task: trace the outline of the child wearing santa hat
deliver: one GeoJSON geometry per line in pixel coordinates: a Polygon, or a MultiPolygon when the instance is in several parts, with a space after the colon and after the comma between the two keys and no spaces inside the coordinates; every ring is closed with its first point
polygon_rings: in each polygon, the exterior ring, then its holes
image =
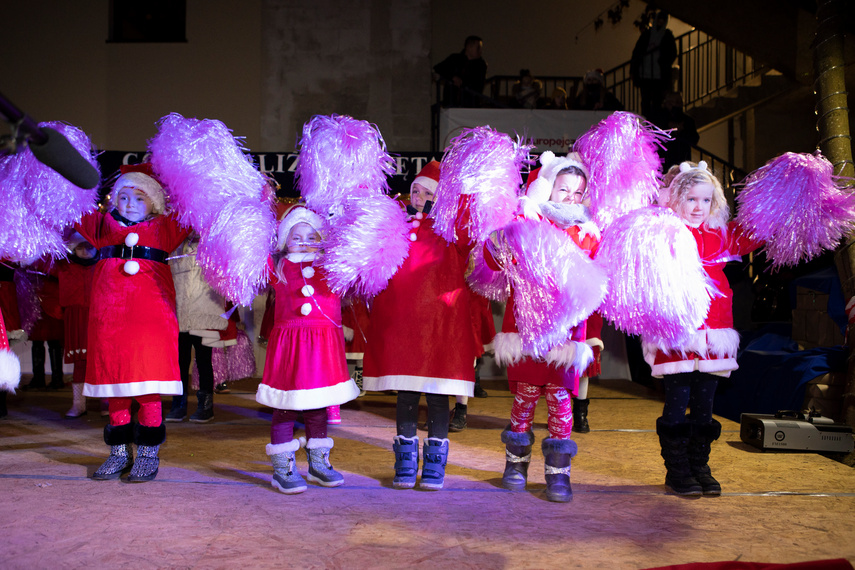
{"type": "Polygon", "coordinates": [[[129,482],[150,481],[156,477],[159,466],[158,451],[165,438],[160,395],[181,395],[182,389],[178,366],[177,342],[178,334],[173,280],[167,261],[168,253],[178,247],[189,234],[172,215],[167,215],[165,195],[149,164],[123,166],[110,196],[110,211],[87,214],[75,228],[87,241],[99,249],[100,258],[96,263],[89,322],[89,339],[84,396],[106,398],[109,402],[109,422],[104,431],[104,440],[111,449],[110,456],[91,476],[97,480],[117,479],[130,468],[129,482]],[[137,422],[132,424],[131,405],[134,398],[140,405],[137,422]],[[137,443],[137,458],[133,459],[131,443],[137,443]]]}
{"type": "Polygon", "coordinates": [[[464,276],[471,247],[465,239],[451,245],[433,230],[434,219],[424,216],[425,205],[434,197],[440,177],[440,164],[433,160],[419,172],[411,187],[410,249],[407,258],[383,291],[372,301],[372,318],[365,355],[364,384],[366,390],[397,390],[396,435],[392,443],[396,459],[393,486],[402,489],[413,488],[417,481],[419,461],[419,439],[417,435],[418,403],[424,392],[428,408],[428,434],[423,447],[424,459],[420,487],[435,490],[443,488],[449,445],[449,395],[472,396],[474,388],[474,361],[479,352],[471,322],[469,291],[464,276]],[[407,358],[388,348],[400,343],[404,339],[409,343],[407,358]]]}
{"type": "Polygon", "coordinates": [[[268,342],[263,378],[256,395],[257,402],[274,409],[271,428],[271,442],[266,449],[274,468],[272,485],[283,493],[296,494],[307,490],[306,482],[296,468],[296,453],[305,442],[309,464],[308,479],[325,487],[335,487],[344,484],[343,476],[332,468],[328,458],[334,442],[327,435],[327,407],[340,405],[358,397],[359,389],[349,375],[344,350],[344,337],[341,330],[341,299],[329,289],[323,270],[314,266],[320,257],[322,219],[306,207],[296,206],[279,223],[277,248],[281,253],[275,261],[269,260],[276,300],[274,307],[274,322],[268,342]],[[307,440],[294,439],[294,425],[300,411],[303,416],[307,440]]]}
{"type": "MultiPolygon", "coordinates": [[[[513,291],[508,300],[501,332],[497,334],[494,343],[497,364],[506,365],[511,390],[515,395],[511,411],[511,423],[502,433],[502,442],[506,444],[506,464],[501,484],[507,489],[520,490],[525,488],[534,435],[531,429],[536,406],[541,394],[547,398],[549,437],[542,441],[548,500],[565,503],[573,498],[570,480],[571,459],[577,453],[577,445],[572,439],[573,420],[571,394],[577,394],[580,375],[592,360],[592,351],[585,342],[585,323],[576,326],[563,344],[553,349],[543,359],[536,359],[522,350],[515,314],[515,295],[513,291]]],[[[592,256],[599,241],[599,232],[585,203],[588,171],[577,152],[558,158],[548,151],[541,155],[541,168],[530,173],[526,194],[521,200],[523,215],[527,220],[542,220],[564,230],[573,242],[592,256]]],[[[502,270],[494,241],[485,244],[485,260],[490,268],[496,271],[502,270]]]]}

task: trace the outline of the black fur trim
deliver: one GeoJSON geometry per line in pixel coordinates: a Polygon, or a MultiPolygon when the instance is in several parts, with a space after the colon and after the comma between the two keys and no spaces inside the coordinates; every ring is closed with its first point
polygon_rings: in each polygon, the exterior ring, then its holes
{"type": "Polygon", "coordinates": [[[656,430],[657,434],[667,437],[677,437],[681,438],[686,437],[690,437],[692,429],[692,425],[689,423],[669,424],[664,422],[661,417],[656,419],[656,430]]]}
{"type": "Polygon", "coordinates": [[[132,443],[134,439],[134,434],[132,424],[128,424],[117,426],[106,424],[104,430],[104,440],[106,444],[111,446],[116,445],[122,445],[132,443]]]}
{"type": "Polygon", "coordinates": [[[163,423],[159,426],[151,427],[134,424],[134,441],[137,445],[152,446],[161,445],[165,440],[166,433],[165,426],[163,423]]]}
{"type": "Polygon", "coordinates": [[[693,435],[698,436],[707,441],[715,441],[720,437],[722,428],[721,423],[714,419],[713,418],[710,423],[700,424],[692,423],[693,435]]]}

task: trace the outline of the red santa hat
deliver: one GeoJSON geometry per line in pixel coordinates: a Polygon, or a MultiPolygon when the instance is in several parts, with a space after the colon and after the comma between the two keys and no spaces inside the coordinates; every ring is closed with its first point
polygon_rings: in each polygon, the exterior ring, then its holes
{"type": "Polygon", "coordinates": [[[166,200],[162,185],[158,181],[156,176],[150,163],[140,163],[142,164],[124,165],[120,167],[120,175],[114,183],[111,195],[111,202],[115,205],[118,192],[123,188],[130,188],[137,189],[145,193],[152,200],[152,214],[162,214],[166,208],[166,200]]]}
{"type": "Polygon", "coordinates": [[[286,241],[291,230],[294,226],[300,223],[306,223],[316,231],[323,237],[323,220],[319,215],[302,205],[295,205],[286,213],[279,224],[277,235],[277,249],[281,251],[285,248],[286,241]]]}
{"type": "Polygon", "coordinates": [[[0,313],[0,390],[3,390],[14,393],[15,389],[19,384],[21,372],[20,363],[17,356],[10,348],[5,326],[1,311],[0,313]]]}
{"type": "Polygon", "coordinates": [[[531,172],[527,181],[526,195],[522,200],[523,211],[526,217],[539,217],[539,205],[549,201],[552,193],[552,188],[555,180],[561,171],[571,166],[579,169],[587,179],[589,175],[588,170],[583,161],[580,154],[575,152],[568,153],[565,157],[556,157],[552,151],[546,151],[539,156],[542,167],[531,172]]]}
{"type": "Polygon", "coordinates": [[[418,183],[432,192],[436,192],[440,176],[440,162],[431,159],[419,172],[411,184],[411,191],[414,184],[418,183]]]}

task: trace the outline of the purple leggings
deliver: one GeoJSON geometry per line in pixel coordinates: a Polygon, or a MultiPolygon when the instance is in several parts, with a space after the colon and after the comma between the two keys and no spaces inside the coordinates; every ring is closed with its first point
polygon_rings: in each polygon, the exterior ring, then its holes
{"type": "Polygon", "coordinates": [[[272,415],[271,436],[271,443],[275,445],[292,441],[294,432],[294,423],[302,412],[307,439],[323,438],[327,438],[327,412],[325,407],[320,409],[300,411],[290,410],[275,410],[272,415]]]}

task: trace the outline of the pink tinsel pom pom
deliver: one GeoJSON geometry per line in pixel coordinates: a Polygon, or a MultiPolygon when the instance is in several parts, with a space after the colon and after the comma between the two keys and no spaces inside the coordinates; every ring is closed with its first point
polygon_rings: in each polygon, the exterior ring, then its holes
{"type": "Polygon", "coordinates": [[[812,154],[785,153],[750,174],[742,184],[743,189],[736,197],[739,206],[736,221],[751,239],[765,242],[765,251],[773,266],[795,265],[802,261],[811,259],[822,251],[834,249],[842,238],[852,232],[855,227],[855,194],[836,183],[832,164],[818,153],[812,154]]]}
{"type": "Polygon", "coordinates": [[[495,271],[488,266],[484,258],[484,252],[482,247],[476,246],[470,255],[470,265],[469,270],[466,276],[468,285],[478,294],[489,299],[501,302],[506,302],[511,292],[511,286],[508,277],[504,271],[495,271]]]}
{"type": "Polygon", "coordinates": [[[246,306],[267,281],[266,259],[273,246],[275,219],[270,201],[271,196],[265,179],[252,163],[228,128],[221,121],[190,119],[173,112],[160,120],[158,133],[149,143],[152,164],[178,212],[180,221],[191,226],[201,236],[197,259],[209,284],[225,297],[246,306]]]}
{"type": "Polygon", "coordinates": [[[514,313],[524,352],[537,358],[543,357],[553,348],[570,339],[572,329],[596,310],[605,295],[608,282],[606,275],[565,232],[548,223],[529,220],[520,220],[508,225],[501,233],[498,259],[513,286],[515,306],[514,313]]]}
{"type": "Polygon", "coordinates": [[[468,218],[463,222],[472,241],[483,242],[494,231],[504,226],[513,219],[518,200],[518,193],[521,183],[520,171],[524,165],[530,162],[528,154],[531,147],[520,144],[504,133],[500,133],[488,127],[478,127],[465,130],[452,141],[442,160],[440,178],[436,193],[436,201],[429,215],[435,220],[434,231],[448,242],[455,241],[455,224],[459,223],[458,216],[462,196],[473,196],[468,204],[468,218]]]}
{"type": "Polygon", "coordinates": [[[669,138],[668,134],[636,115],[626,112],[615,112],[581,136],[574,145],[574,150],[580,153],[589,170],[588,187],[591,199],[591,210],[599,227],[604,229],[619,217],[633,210],[650,205],[658,197],[661,162],[656,150],[669,138]]]}
{"type": "MultiPolygon", "coordinates": [[[[28,147],[15,154],[0,157],[0,194],[3,204],[0,210],[0,258],[27,263],[46,255],[58,258],[67,255],[62,237],[63,229],[79,220],[84,214],[95,209],[98,189],[82,189],[67,180],[61,175],[38,160],[28,147]]],[[[83,131],[75,127],[60,122],[44,122],[38,126],[52,128],[64,136],[71,144],[94,168],[99,169],[91,141],[83,131]]]]}
{"type": "Polygon", "coordinates": [[[385,289],[389,280],[398,270],[408,255],[410,243],[405,223],[405,215],[396,201],[383,194],[348,204],[343,213],[333,219],[324,247],[323,266],[327,274],[327,281],[332,291],[341,296],[355,295],[368,300],[385,289]]]}
{"type": "Polygon", "coordinates": [[[387,178],[395,172],[395,161],[386,151],[385,143],[378,129],[368,122],[341,115],[319,116],[314,117],[304,125],[300,146],[300,154],[296,169],[297,184],[301,195],[310,209],[324,216],[327,212],[338,212],[344,204],[384,194],[388,191],[387,178]]]}
{"type": "Polygon", "coordinates": [[[605,233],[597,254],[597,261],[610,277],[610,288],[599,310],[603,317],[612,321],[617,328],[629,334],[640,335],[665,347],[680,348],[705,321],[712,296],[719,294],[703,269],[695,239],[680,218],[669,209],[651,206],[630,213],[614,221],[605,233]]]}

